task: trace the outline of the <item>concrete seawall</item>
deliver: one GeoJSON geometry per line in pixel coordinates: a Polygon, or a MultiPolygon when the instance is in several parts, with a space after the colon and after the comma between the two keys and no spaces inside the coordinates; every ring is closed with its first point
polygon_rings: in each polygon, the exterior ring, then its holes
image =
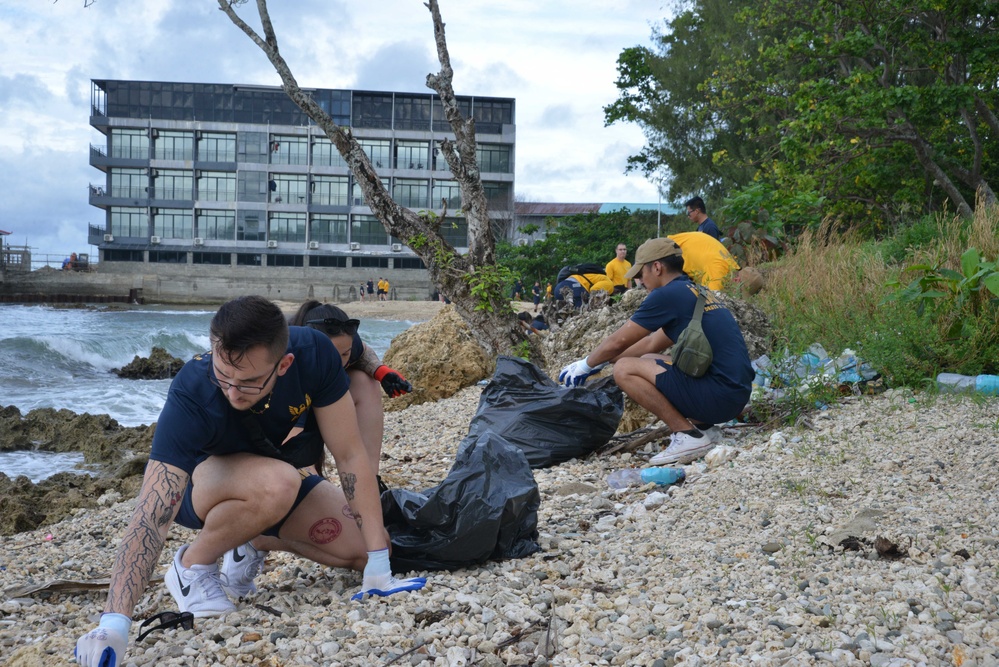
{"type": "Polygon", "coordinates": [[[137,295],[148,303],[186,304],[219,303],[238,296],[257,294],[276,300],[301,301],[308,299],[340,303],[359,300],[360,283],[384,277],[390,282],[390,297],[396,300],[428,300],[434,292],[425,270],[275,267],[229,267],[178,265],[129,265],[128,269],[141,268],[141,272],[125,271],[122,263],[106,264],[87,272],[62,271],[49,268],[28,272],[11,271],[0,275],[0,302],[22,302],[57,301],[126,301],[137,295]]]}

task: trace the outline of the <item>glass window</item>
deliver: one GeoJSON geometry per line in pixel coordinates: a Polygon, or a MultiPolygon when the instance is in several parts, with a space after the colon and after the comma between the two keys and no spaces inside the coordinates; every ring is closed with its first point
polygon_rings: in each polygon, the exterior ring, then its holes
{"type": "Polygon", "coordinates": [[[355,215],[351,217],[351,232],[350,241],[362,244],[375,245],[387,245],[388,241],[388,235],[382,224],[375,216],[369,215],[355,215]]]}
{"type": "Polygon", "coordinates": [[[391,165],[390,141],[377,139],[359,139],[358,142],[375,168],[389,168],[391,165]]]}
{"type": "Polygon", "coordinates": [[[215,201],[236,201],[236,172],[199,171],[197,179],[198,200],[215,201]]]}
{"type": "Polygon", "coordinates": [[[353,127],[364,128],[391,129],[392,125],[392,94],[360,93],[355,92],[353,96],[352,113],[352,119],[353,127]]]}
{"type": "Polygon", "coordinates": [[[311,203],[323,205],[345,206],[349,205],[349,179],[345,176],[313,176],[311,186],[311,203]]]}
{"type": "Polygon", "coordinates": [[[359,268],[388,268],[388,258],[366,257],[352,257],[352,267],[359,268]]]}
{"type": "Polygon", "coordinates": [[[149,263],[162,263],[187,264],[187,255],[186,251],[169,251],[151,250],[149,253],[149,263]]]}
{"type": "Polygon", "coordinates": [[[191,210],[167,208],[153,209],[153,235],[166,239],[193,239],[193,216],[191,210]]]}
{"type": "MultiPolygon", "coordinates": [[[[435,96],[432,105],[433,131],[451,133],[452,131],[449,123],[445,116],[442,103],[439,98],[435,96]]],[[[465,119],[469,118],[472,109],[471,98],[465,97],[457,97],[456,102],[459,111],[465,119]]],[[[478,125],[478,118],[476,120],[478,125]]]]}
{"type": "Polygon", "coordinates": [[[394,258],[394,268],[399,269],[424,269],[427,267],[420,258],[394,258]]]}
{"type": "Polygon", "coordinates": [[[283,267],[304,267],[304,256],[300,254],[273,254],[269,256],[268,265],[283,267]]]}
{"type": "Polygon", "coordinates": [[[511,206],[511,184],[500,182],[483,182],[488,205],[491,210],[510,210],[511,206]]]}
{"type": "Polygon", "coordinates": [[[262,263],[261,258],[261,254],[243,253],[237,253],[236,260],[236,264],[239,266],[261,266],[262,263]]]}
{"type": "MultiPolygon", "coordinates": [[[[363,193],[359,185],[356,181],[352,181],[351,196],[351,204],[354,206],[361,206],[365,205],[363,193]]],[[[382,184],[386,191],[390,191],[390,179],[386,177],[381,179],[382,184]]]]}
{"type": "Polygon", "coordinates": [[[306,215],[302,213],[278,212],[274,212],[270,214],[268,227],[268,239],[272,240],[288,242],[304,242],[306,230],[306,215]]]}
{"type": "Polygon", "coordinates": [[[260,211],[251,211],[241,210],[239,212],[236,230],[236,240],[259,241],[265,241],[265,229],[260,211]]]}
{"type": "Polygon", "coordinates": [[[337,243],[344,244],[348,243],[347,214],[312,214],[309,225],[309,240],[321,243],[337,243]]]}
{"type": "Polygon", "coordinates": [[[430,122],[431,96],[427,95],[411,97],[397,94],[395,98],[395,130],[420,130],[425,131],[430,129],[430,122]]]}
{"type": "Polygon", "coordinates": [[[443,209],[446,202],[447,209],[453,212],[461,208],[462,199],[459,185],[457,181],[451,180],[434,180],[433,185],[431,208],[436,209],[443,209]]]}
{"type": "Polygon", "coordinates": [[[111,182],[111,196],[116,197],[134,199],[147,197],[148,173],[146,169],[111,168],[110,178],[111,182]]]}
{"type": "Polygon", "coordinates": [[[468,247],[468,224],[466,219],[462,218],[453,218],[448,216],[440,228],[440,232],[443,238],[454,248],[464,248],[468,247]]]}
{"type": "Polygon", "coordinates": [[[164,200],[193,200],[193,172],[185,170],[153,169],[154,198],[164,200]]]}
{"type": "Polygon", "coordinates": [[[231,258],[230,253],[216,252],[194,252],[192,255],[192,264],[199,264],[222,265],[231,265],[231,258]]]}
{"type": "Polygon", "coordinates": [[[305,174],[271,174],[268,186],[270,194],[270,201],[276,203],[305,203],[307,178],[305,174]]]}
{"type": "Polygon", "coordinates": [[[308,137],[292,135],[271,135],[271,164],[308,165],[308,137]]]}
{"type": "Polygon", "coordinates": [[[111,128],[111,157],[126,159],[149,159],[149,140],[147,130],[143,129],[127,129],[111,128]]]}
{"type": "Polygon", "coordinates": [[[480,132],[497,134],[502,132],[502,125],[513,123],[513,102],[497,100],[486,100],[476,97],[473,104],[473,111],[476,123],[476,130],[480,132]]]}
{"type": "Polygon", "coordinates": [[[328,137],[323,136],[315,138],[313,146],[313,164],[319,166],[342,167],[347,167],[346,163],[341,156],[328,137]]]}
{"type": "Polygon", "coordinates": [[[430,147],[428,142],[406,141],[400,140],[396,142],[396,154],[395,167],[401,169],[416,169],[421,170],[429,167],[430,147]]]}
{"type": "Polygon", "coordinates": [[[116,237],[149,237],[149,230],[147,208],[117,207],[111,206],[110,211],[110,233],[116,237]]]}
{"type": "Polygon", "coordinates": [[[124,262],[144,262],[143,250],[141,250],[106,249],[102,251],[102,261],[113,262],[117,261],[124,262]]]}
{"type": "Polygon", "coordinates": [[[214,240],[235,240],[235,212],[222,210],[206,210],[198,210],[196,215],[197,229],[196,237],[214,240]]]}
{"type": "Polygon", "coordinates": [[[247,202],[263,202],[267,201],[268,191],[268,176],[267,172],[242,170],[237,173],[237,200],[247,202]]]}
{"type": "Polygon", "coordinates": [[[427,205],[427,200],[429,192],[429,180],[396,178],[394,182],[393,195],[393,199],[400,205],[409,208],[425,208],[427,205]]]}
{"type": "Polygon", "coordinates": [[[211,162],[234,162],[236,151],[236,135],[227,133],[202,132],[199,137],[197,143],[199,160],[211,162]]]}
{"type": "Polygon", "coordinates": [[[481,172],[506,173],[511,173],[510,156],[511,146],[502,144],[479,144],[477,147],[477,153],[476,157],[481,172]]]}
{"type": "Polygon", "coordinates": [[[194,135],[190,132],[159,130],[153,130],[154,138],[154,158],[160,160],[185,160],[189,161],[194,159],[194,135]]]}
{"type": "Polygon", "coordinates": [[[310,267],[335,268],[346,268],[347,264],[347,258],[344,256],[314,255],[309,257],[309,263],[310,267]]]}

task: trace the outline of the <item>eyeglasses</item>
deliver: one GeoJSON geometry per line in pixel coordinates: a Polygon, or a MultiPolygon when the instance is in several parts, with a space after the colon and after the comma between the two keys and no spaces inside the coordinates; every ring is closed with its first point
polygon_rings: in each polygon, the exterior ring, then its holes
{"type": "Polygon", "coordinates": [[[137,641],[141,641],[152,632],[169,629],[179,626],[186,630],[192,630],[194,626],[194,616],[192,612],[182,612],[166,611],[155,615],[144,621],[140,626],[137,641]],[[155,621],[160,621],[159,624],[146,628],[155,621]]]}
{"type": "Polygon", "coordinates": [[[694,214],[695,213],[695,209],[688,209],[685,213],[689,216],[694,214]]]}
{"type": "Polygon", "coordinates": [[[332,317],[330,318],[307,320],[305,325],[321,325],[322,330],[330,336],[338,336],[344,334],[354,336],[357,332],[361,320],[356,319],[340,320],[332,317]]]}
{"type": "Polygon", "coordinates": [[[249,395],[260,395],[268,383],[274,375],[282,360],[279,360],[261,386],[237,385],[217,378],[214,371],[214,364],[212,364],[208,372],[208,378],[210,382],[224,391],[228,391],[229,388],[234,388],[241,393],[249,395]]]}

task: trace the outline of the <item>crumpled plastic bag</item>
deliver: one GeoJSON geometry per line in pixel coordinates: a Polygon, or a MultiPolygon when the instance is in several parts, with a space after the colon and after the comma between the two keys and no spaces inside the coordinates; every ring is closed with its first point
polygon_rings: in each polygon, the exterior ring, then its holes
{"type": "Polygon", "coordinates": [[[451,570],[488,561],[524,557],[538,551],[537,511],[540,505],[539,490],[523,452],[495,433],[468,435],[462,442],[450,472],[440,485],[422,493],[401,489],[388,489],[381,497],[385,527],[390,534],[392,547],[390,558],[394,572],[417,570],[451,570]]]}
{"type": "Polygon", "coordinates": [[[623,393],[611,377],[601,378],[580,387],[567,387],[557,384],[535,365],[516,357],[499,356],[493,377],[483,390],[477,411],[470,425],[469,434],[492,432],[500,435],[524,451],[532,468],[545,468],[575,458],[583,458],[607,443],[616,431],[624,409],[623,393]]]}

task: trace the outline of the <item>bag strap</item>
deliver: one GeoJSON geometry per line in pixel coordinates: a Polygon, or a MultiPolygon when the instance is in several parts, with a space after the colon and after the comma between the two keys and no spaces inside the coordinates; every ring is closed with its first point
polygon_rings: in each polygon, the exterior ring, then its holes
{"type": "Polygon", "coordinates": [[[701,324],[704,308],[706,304],[706,295],[705,295],[702,287],[698,285],[697,288],[698,293],[697,300],[692,318],[691,323],[701,324]]]}

